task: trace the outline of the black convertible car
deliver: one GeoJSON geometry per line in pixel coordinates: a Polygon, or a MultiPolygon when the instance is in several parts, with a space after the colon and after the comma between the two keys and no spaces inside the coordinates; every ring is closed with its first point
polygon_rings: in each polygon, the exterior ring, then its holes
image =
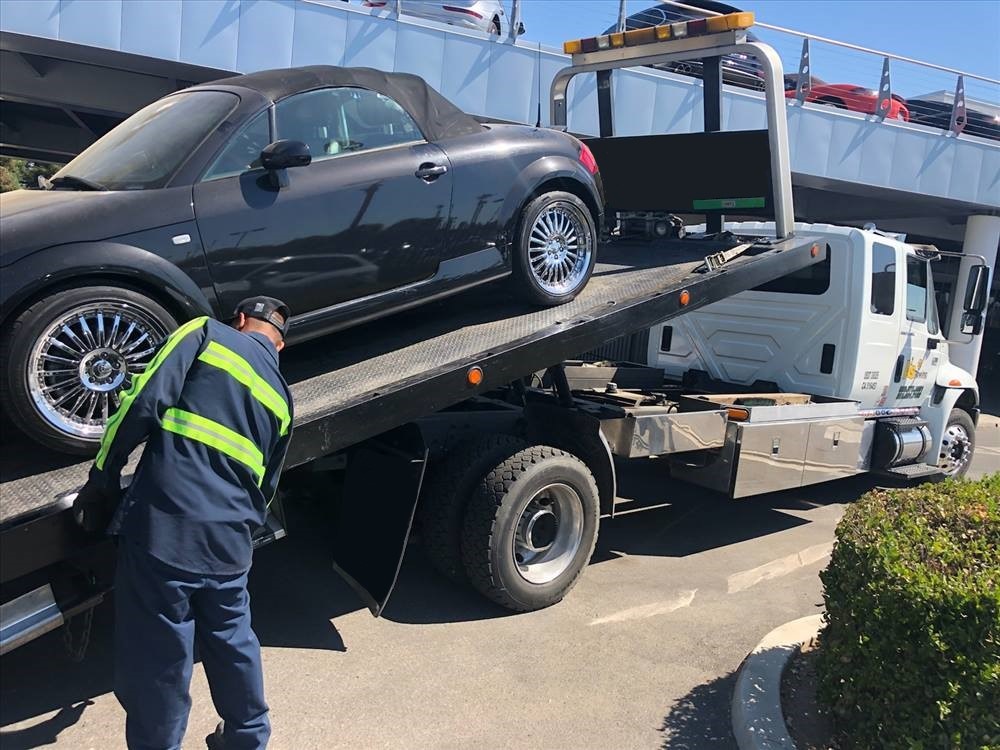
{"type": "Polygon", "coordinates": [[[66,452],[92,453],[131,376],[143,370],[162,338],[181,321],[202,314],[228,319],[237,300],[255,293],[283,298],[293,309],[290,342],[303,340],[509,275],[530,302],[548,306],[571,300],[588,282],[594,263],[604,204],[597,166],[587,146],[563,132],[525,126],[481,124],[455,107],[418,77],[370,70],[315,66],[255,73],[197,86],[168,96],[142,109],[87,149],[54,176],[45,190],[9,192],[0,197],[0,317],[3,408],[27,434],[44,444],[66,452]]]}

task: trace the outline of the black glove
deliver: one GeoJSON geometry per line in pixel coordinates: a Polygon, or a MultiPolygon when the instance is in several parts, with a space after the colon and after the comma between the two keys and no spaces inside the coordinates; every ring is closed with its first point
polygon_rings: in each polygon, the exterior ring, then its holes
{"type": "Polygon", "coordinates": [[[73,504],[73,516],[76,523],[89,533],[99,533],[105,531],[110,523],[119,501],[119,496],[110,493],[94,481],[88,481],[78,493],[73,504]]]}

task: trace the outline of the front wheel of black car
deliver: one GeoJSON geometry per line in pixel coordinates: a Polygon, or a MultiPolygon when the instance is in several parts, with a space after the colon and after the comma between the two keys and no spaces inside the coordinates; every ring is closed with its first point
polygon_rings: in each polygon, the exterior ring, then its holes
{"type": "Polygon", "coordinates": [[[522,214],[515,250],[514,268],[520,291],[532,302],[543,305],[556,305],[570,301],[585,287],[591,275],[596,258],[597,234],[593,218],[585,203],[578,197],[568,192],[556,191],[541,195],[526,206],[522,214]]]}
{"type": "Polygon", "coordinates": [[[119,406],[121,393],[130,386],[133,378],[143,372],[161,342],[178,324],[171,314],[152,299],[136,291],[101,285],[59,291],[35,302],[19,315],[2,344],[3,407],[27,436],[48,447],[64,453],[91,455],[96,452],[108,418],[119,406]]]}

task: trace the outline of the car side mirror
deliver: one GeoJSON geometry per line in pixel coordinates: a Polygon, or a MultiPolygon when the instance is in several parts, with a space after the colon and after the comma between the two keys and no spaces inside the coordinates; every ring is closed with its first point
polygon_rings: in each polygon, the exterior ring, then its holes
{"type": "Polygon", "coordinates": [[[305,143],[295,140],[277,140],[261,150],[260,159],[261,166],[270,172],[275,186],[279,188],[288,186],[288,179],[284,170],[288,168],[307,166],[311,163],[311,155],[308,147],[305,143]]]}
{"type": "Polygon", "coordinates": [[[974,266],[970,269],[963,307],[965,314],[981,315],[986,309],[988,295],[989,267],[981,264],[974,266]]]}

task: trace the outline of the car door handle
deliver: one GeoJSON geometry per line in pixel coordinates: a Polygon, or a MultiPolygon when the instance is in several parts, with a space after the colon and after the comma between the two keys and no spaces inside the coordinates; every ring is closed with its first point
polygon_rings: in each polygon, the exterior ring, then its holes
{"type": "Polygon", "coordinates": [[[430,163],[423,163],[414,173],[417,178],[427,181],[431,181],[444,174],[448,171],[447,165],[438,165],[430,163]]]}

